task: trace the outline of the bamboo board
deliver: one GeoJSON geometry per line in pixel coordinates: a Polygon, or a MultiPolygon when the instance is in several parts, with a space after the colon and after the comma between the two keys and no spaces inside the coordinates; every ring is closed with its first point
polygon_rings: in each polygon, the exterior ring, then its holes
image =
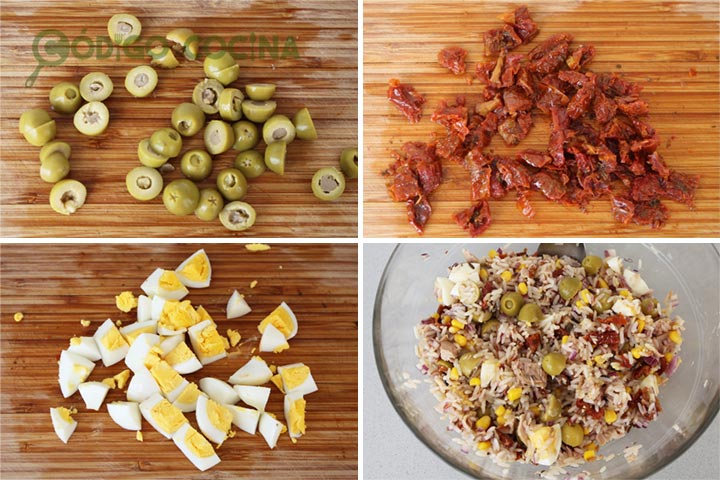
{"type": "MultiPolygon", "coordinates": [[[[720,231],[720,179],[719,88],[718,5],[716,1],[592,1],[580,2],[539,0],[526,2],[541,31],[534,41],[515,50],[523,54],[554,33],[565,32],[573,34],[576,43],[593,44],[598,52],[590,67],[594,72],[618,72],[644,86],[643,96],[651,106],[649,120],[663,140],[659,150],[671,168],[701,176],[694,210],[670,201],[666,202],[671,217],[662,230],[614,223],[607,198],[592,202],[586,215],[577,209],[548,202],[536,192],[530,196],[537,213],[533,219],[525,219],[516,208],[514,194],[490,203],[494,222],[484,235],[495,237],[599,236],[610,237],[674,237],[717,236],[720,231]],[[690,76],[690,69],[696,69],[697,76],[690,76]]],[[[364,1],[364,235],[368,237],[417,236],[406,220],[405,204],[391,202],[381,173],[392,160],[390,155],[407,141],[429,141],[431,132],[443,130],[428,118],[441,99],[453,100],[457,94],[469,94],[468,99],[480,97],[481,84],[466,85],[466,77],[454,76],[437,63],[437,53],[446,46],[457,45],[468,50],[468,72],[474,72],[475,63],[483,61],[482,32],[502,25],[497,16],[511,11],[523,2],[396,2],[388,0],[364,1]],[[421,123],[412,125],[386,100],[387,84],[391,77],[413,85],[427,98],[421,123]]],[[[452,214],[470,206],[469,177],[461,166],[444,165],[445,183],[429,197],[434,209],[425,233],[426,237],[468,236],[451,218],[452,214]]],[[[549,118],[537,113],[530,136],[514,148],[508,149],[497,135],[488,149],[506,155],[528,148],[546,149],[549,132],[549,118]]]]}
{"type": "MultiPolygon", "coordinates": [[[[280,237],[357,237],[357,181],[349,180],[344,195],[335,202],[321,202],[311,193],[310,180],[318,167],[337,166],[341,149],[357,145],[357,3],[349,2],[332,3],[319,0],[265,0],[239,3],[228,0],[177,2],[120,1],[96,2],[4,0],[2,5],[1,62],[2,106],[0,124],[2,134],[0,211],[2,236],[99,237],[211,237],[234,236],[280,237]],[[173,27],[191,27],[200,38],[218,37],[207,42],[214,50],[224,43],[240,56],[241,77],[231,85],[241,88],[252,81],[277,83],[277,112],[291,116],[304,105],[311,110],[320,138],[312,143],[298,140],[289,145],[286,174],[282,177],[269,172],[250,182],[250,190],[245,200],[256,208],[258,217],[254,228],[242,233],[229,232],[218,221],[204,222],[192,216],[176,217],[165,211],[161,197],[146,203],[135,201],[127,192],[124,178],[129,170],[140,165],[136,155],[138,142],[160,127],[169,127],[172,109],[180,103],[190,101],[194,86],[204,77],[202,61],[184,62],[175,70],[159,71],[159,83],[152,97],[136,99],[124,89],[124,77],[131,67],[149,63],[149,57],[131,58],[132,54],[113,49],[110,58],[77,58],[71,50],[63,65],[42,67],[33,88],[23,86],[35,67],[33,38],[45,29],[60,29],[70,42],[107,35],[107,20],[115,13],[133,13],[142,22],[141,46],[151,37],[163,38],[173,27]],[[49,109],[48,93],[58,81],[78,81],[90,71],[104,71],[114,81],[114,92],[106,102],[112,119],[106,133],[97,137],[85,137],[74,129],[71,116],[55,115],[59,139],[72,144],[70,177],[84,182],[88,188],[87,204],[71,218],[58,215],[47,205],[50,186],[39,178],[38,148],[28,145],[18,131],[18,119],[24,110],[37,107],[49,109]],[[273,36],[278,35],[278,48],[260,50],[261,35],[273,46],[273,36]],[[283,49],[289,36],[295,39],[297,58],[283,49]],[[236,36],[246,38],[230,42],[236,36]]],[[[231,166],[237,152],[231,150],[215,158],[213,174],[199,186],[213,186],[218,171],[231,166]]],[[[48,37],[39,44],[40,57],[52,62],[59,58],[46,42],[58,37],[48,37]]],[[[202,133],[184,141],[183,150],[203,147],[202,133]]],[[[181,177],[179,157],[171,161],[177,171],[164,175],[165,183],[181,177]]],[[[88,50],[81,42],[74,51],[82,57],[88,50]]]]}
{"type": "MultiPolygon", "coordinates": [[[[304,361],[311,369],[320,390],[307,396],[307,433],[294,445],[285,433],[272,451],[258,432],[254,437],[240,430],[217,451],[222,463],[204,473],[198,472],[175,446],[143,420],[144,443],[136,442],[134,432],[121,429],[111,420],[104,405],[97,413],[86,409],[79,392],[64,400],[57,384],[57,358],[73,335],[91,335],[107,317],[130,324],[136,312],[122,313],[114,306],[114,296],[127,289],[140,294],[139,284],[156,267],[174,268],[200,245],[57,244],[53,245],[2,245],[0,304],[1,391],[0,404],[0,478],[9,479],[187,478],[192,479],[267,478],[357,478],[358,433],[357,334],[357,250],[355,245],[273,245],[271,251],[252,253],[239,244],[212,244],[205,247],[212,264],[212,283],[208,289],[191,289],[187,299],[206,307],[224,335],[227,328],[237,329],[243,338],[239,346],[230,350],[229,356],[185,377],[196,382],[205,375],[226,379],[250,358],[251,349],[259,345],[258,322],[282,301],[289,303],[298,318],[299,329],[288,350],[279,354],[260,354],[270,363],[280,365],[304,361]],[[78,427],[66,446],[54,435],[48,408],[57,406],[76,407],[78,427]],[[225,320],[226,301],[235,288],[245,295],[254,311],[241,319],[225,320]],[[26,318],[20,323],[13,322],[13,313],[21,310],[26,318]],[[81,327],[79,319],[92,320],[91,327],[81,327]],[[259,281],[253,290],[248,287],[252,280],[259,281]]],[[[267,409],[283,420],[283,395],[273,385],[267,409]]],[[[100,380],[125,368],[124,361],[106,369],[99,361],[89,380],[100,380]]],[[[105,402],[125,399],[124,391],[111,390],[105,402]]],[[[194,412],[185,416],[197,428],[194,412]]]]}

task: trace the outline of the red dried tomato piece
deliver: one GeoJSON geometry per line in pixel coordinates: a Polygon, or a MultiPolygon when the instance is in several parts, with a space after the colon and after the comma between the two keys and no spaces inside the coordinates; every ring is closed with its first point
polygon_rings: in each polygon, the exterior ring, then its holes
{"type": "Polygon", "coordinates": [[[497,157],[496,164],[498,170],[502,176],[503,181],[508,189],[528,190],[531,185],[531,179],[529,170],[520,161],[504,157],[497,157]]]}
{"type": "Polygon", "coordinates": [[[533,102],[519,86],[513,86],[503,91],[503,102],[509,113],[512,115],[520,111],[525,112],[530,110],[533,106],[533,102]]]}
{"type": "Polygon", "coordinates": [[[625,326],[628,322],[628,318],[621,314],[616,314],[609,317],[603,318],[598,318],[598,322],[605,324],[613,324],[619,327],[625,326]]]}
{"type": "Polygon", "coordinates": [[[466,50],[460,47],[447,47],[438,52],[438,61],[440,65],[446,68],[456,75],[464,73],[466,69],[465,60],[468,53],[466,50]]]}
{"type": "Polygon", "coordinates": [[[549,173],[541,171],[533,175],[532,180],[532,185],[546,197],[550,200],[557,201],[564,197],[567,192],[566,188],[559,179],[549,173]]]}
{"type": "Polygon", "coordinates": [[[531,17],[527,7],[524,5],[517,8],[514,12],[514,16],[513,25],[518,36],[522,39],[523,43],[527,43],[535,37],[539,32],[538,26],[531,17]]]}
{"type": "Polygon", "coordinates": [[[422,196],[418,198],[409,200],[406,203],[408,219],[409,223],[415,228],[418,234],[422,234],[424,232],[424,228],[432,213],[432,208],[426,196],[422,196]]]}
{"type": "Polygon", "coordinates": [[[654,200],[647,202],[635,203],[635,212],[632,220],[637,224],[642,225],[647,225],[653,228],[661,228],[667,220],[668,216],[667,208],[658,200],[654,200]]]}
{"type": "Polygon", "coordinates": [[[613,196],[611,199],[611,206],[613,215],[616,221],[624,224],[628,224],[634,216],[635,212],[635,204],[631,200],[624,196],[613,196]]]}
{"type": "Polygon", "coordinates": [[[456,134],[462,140],[464,140],[469,131],[467,127],[468,115],[468,111],[464,104],[464,98],[459,96],[457,105],[450,105],[444,100],[441,101],[437,109],[431,116],[432,121],[444,126],[448,129],[448,133],[456,134]]]}
{"type": "Polygon", "coordinates": [[[663,182],[663,194],[664,198],[671,199],[689,206],[693,206],[695,194],[695,189],[697,188],[699,181],[699,176],[686,174],[675,171],[671,171],[669,176],[666,181],[663,182]]]}
{"type": "Polygon", "coordinates": [[[478,236],[484,232],[491,225],[491,217],[488,201],[482,201],[475,204],[469,208],[460,212],[454,214],[453,218],[463,229],[468,230],[471,236],[474,237],[478,236]]]}
{"type": "Polygon", "coordinates": [[[530,71],[545,74],[557,71],[564,64],[568,54],[569,44],[572,39],[571,35],[563,33],[559,33],[552,36],[536,47],[528,53],[529,63],[528,67],[530,71]]]}
{"type": "Polygon", "coordinates": [[[530,192],[526,191],[519,190],[517,193],[517,197],[516,204],[517,207],[525,217],[531,218],[535,216],[535,211],[532,205],[529,200],[529,196],[530,192]]]}
{"type": "Polygon", "coordinates": [[[492,169],[488,166],[484,166],[479,168],[475,167],[470,167],[471,185],[471,201],[476,202],[489,199],[491,195],[491,185],[492,169]]]}
{"type": "Polygon", "coordinates": [[[426,100],[421,94],[417,92],[413,86],[407,84],[403,84],[397,79],[390,79],[389,86],[387,93],[388,98],[411,123],[418,123],[422,116],[422,107],[426,100]]]}
{"type": "Polygon", "coordinates": [[[496,56],[503,52],[511,50],[522,44],[522,38],[518,36],[514,28],[510,25],[506,24],[501,28],[487,31],[483,33],[483,38],[485,50],[484,52],[485,56],[496,56]]]}
{"type": "Polygon", "coordinates": [[[525,341],[525,345],[532,354],[537,350],[541,343],[541,337],[540,333],[535,333],[528,336],[525,341]]]}
{"type": "Polygon", "coordinates": [[[578,70],[583,67],[587,64],[594,58],[595,54],[595,50],[594,46],[590,45],[586,46],[584,45],[580,45],[571,52],[566,60],[567,66],[572,70],[578,70]]]}
{"type": "Polygon", "coordinates": [[[528,113],[521,113],[514,117],[509,117],[502,122],[498,127],[498,132],[508,146],[512,146],[516,145],[528,135],[532,124],[532,116],[528,113]]]}

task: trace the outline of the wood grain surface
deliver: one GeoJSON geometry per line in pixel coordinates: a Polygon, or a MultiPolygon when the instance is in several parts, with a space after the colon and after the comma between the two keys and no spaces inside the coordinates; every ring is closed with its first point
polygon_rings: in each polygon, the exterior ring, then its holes
{"type": "MultiPolygon", "coordinates": [[[[526,2],[541,31],[537,39],[515,51],[524,53],[555,33],[566,32],[574,35],[576,43],[594,44],[598,53],[589,67],[596,72],[616,72],[644,86],[643,98],[650,104],[649,120],[662,138],[661,153],[672,168],[701,177],[694,211],[672,201],[665,202],[671,216],[664,230],[614,223],[607,198],[592,202],[587,213],[543,200],[537,192],[530,196],[537,213],[534,219],[525,219],[516,208],[514,194],[490,203],[494,222],[484,235],[497,237],[576,236],[631,237],[670,236],[674,237],[717,236],[720,231],[720,188],[719,91],[718,1],[557,1],[536,0],[526,2]]],[[[405,204],[391,202],[381,173],[391,161],[391,153],[407,141],[429,141],[431,132],[443,130],[428,119],[440,100],[467,93],[469,105],[480,96],[483,87],[476,82],[468,87],[465,76],[455,76],[437,64],[437,53],[446,46],[457,45],[468,50],[468,70],[474,72],[475,63],[483,61],[482,32],[502,25],[497,16],[512,11],[523,2],[503,1],[475,2],[397,2],[389,0],[368,0],[364,2],[364,236],[417,236],[406,220],[405,204]],[[421,123],[412,126],[386,99],[387,82],[392,77],[413,85],[427,98],[421,123]]],[[[430,198],[434,211],[424,235],[428,237],[468,236],[450,217],[470,205],[468,176],[460,165],[444,165],[445,182],[430,198]]],[[[549,133],[548,117],[534,113],[531,135],[516,148],[507,148],[497,135],[488,149],[504,155],[528,148],[546,149],[549,133]]]]}
{"type": "MultiPolygon", "coordinates": [[[[283,237],[357,237],[357,181],[348,181],[344,195],[336,202],[323,202],[313,197],[309,182],[317,168],[337,165],[342,148],[357,145],[357,3],[316,0],[261,0],[252,2],[224,0],[175,2],[134,0],[96,2],[3,0],[2,5],[1,60],[2,108],[0,121],[2,158],[0,205],[2,236],[103,237],[207,237],[232,236],[283,237]],[[204,222],[192,216],[176,217],[167,212],[160,197],[146,204],[134,200],[126,191],[124,175],[138,164],[137,143],[158,128],[170,126],[170,113],[179,103],[190,101],[194,86],[204,77],[202,61],[182,61],[177,69],[159,71],[159,84],[149,98],[135,99],[124,88],[124,77],[131,68],[149,62],[149,57],[133,58],[115,47],[108,58],[99,58],[95,48],[90,58],[78,59],[73,50],[83,57],[89,52],[81,37],[107,36],[107,21],[115,13],[133,13],[142,22],[141,46],[153,37],[163,38],[174,27],[189,27],[215,51],[224,45],[239,56],[240,78],[231,85],[241,88],[252,81],[277,83],[277,112],[291,116],[301,107],[309,107],[320,137],[314,142],[295,141],[289,146],[286,174],[282,177],[269,172],[250,182],[250,191],[245,200],[256,208],[258,217],[254,228],[242,233],[229,232],[218,221],[204,222]],[[97,137],[84,137],[74,129],[71,117],[52,113],[57,123],[57,138],[72,144],[70,177],[80,180],[89,188],[86,205],[70,218],[54,213],[47,203],[51,186],[39,178],[38,148],[28,145],[18,131],[18,120],[24,109],[49,108],[48,93],[58,81],[77,82],[90,71],[104,71],[114,82],[114,92],[106,102],[112,119],[106,133],[97,137]],[[31,89],[23,86],[37,64],[32,46],[35,36],[46,29],[59,29],[70,44],[79,41],[61,65],[43,67],[31,89]],[[260,57],[260,35],[272,43],[274,34],[279,38],[276,59],[266,47],[260,57]],[[287,37],[294,37],[299,58],[282,54],[287,37]]],[[[199,186],[213,186],[217,172],[232,165],[236,153],[233,149],[215,158],[213,174],[199,186]]],[[[47,44],[58,37],[46,37],[36,50],[40,58],[52,63],[59,59],[57,45],[47,44]]],[[[184,140],[183,150],[203,147],[202,134],[184,140]]],[[[177,170],[164,176],[166,183],[183,175],[177,170]]],[[[179,157],[171,163],[179,168],[179,157]]]]}
{"type": "MultiPolygon", "coordinates": [[[[2,249],[0,304],[1,371],[0,412],[0,475],[1,479],[122,479],[172,478],[217,479],[244,478],[289,479],[357,478],[357,398],[357,250],[355,245],[273,245],[271,251],[252,253],[239,244],[214,244],[205,246],[214,270],[209,289],[192,289],[187,297],[196,305],[203,304],[216,321],[222,334],[228,328],[238,329],[243,337],[242,344],[230,350],[229,356],[185,377],[196,382],[205,375],[226,379],[250,358],[251,348],[259,346],[257,323],[283,300],[289,304],[297,315],[300,330],[288,350],[279,354],[261,354],[270,363],[280,365],[303,361],[310,367],[320,390],[307,396],[307,433],[294,445],[285,433],[274,450],[270,450],[262,437],[240,431],[217,451],[222,463],[204,473],[198,472],[171,441],[164,438],[143,420],[144,443],[136,442],[134,433],[120,428],[110,418],[104,406],[97,412],[87,410],[79,393],[63,400],[57,381],[57,358],[73,335],[91,335],[106,318],[132,323],[135,312],[124,314],[114,306],[114,296],[127,289],[140,294],[139,284],[156,267],[174,268],[200,245],[70,244],[43,245],[3,244],[2,249]],[[66,446],[53,433],[48,408],[57,406],[76,407],[78,427],[66,446]],[[234,288],[245,294],[253,312],[243,318],[226,321],[224,308],[234,288]],[[26,315],[20,324],[12,320],[16,310],[26,315]],[[79,319],[92,320],[91,327],[81,327],[79,319]],[[248,287],[252,280],[259,281],[253,290],[248,287]]],[[[283,418],[283,395],[273,386],[267,410],[283,418]]],[[[122,362],[106,369],[99,361],[89,380],[100,380],[125,368],[122,362]]],[[[112,389],[105,401],[125,400],[124,392],[112,389]]],[[[194,412],[186,416],[197,429],[194,412]]]]}

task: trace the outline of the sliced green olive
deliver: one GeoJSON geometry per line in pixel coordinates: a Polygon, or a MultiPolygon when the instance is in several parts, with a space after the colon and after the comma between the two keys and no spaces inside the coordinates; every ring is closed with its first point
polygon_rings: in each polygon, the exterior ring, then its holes
{"type": "Polygon", "coordinates": [[[604,263],[603,259],[597,256],[593,255],[587,255],[582,261],[582,265],[587,275],[596,275],[601,269],[604,263]]]}
{"type": "Polygon", "coordinates": [[[314,140],[319,138],[309,111],[307,108],[303,108],[294,115],[293,122],[296,129],[297,137],[303,140],[314,140]]]}
{"type": "Polygon", "coordinates": [[[248,203],[240,201],[233,201],[233,202],[226,204],[220,213],[219,216],[221,223],[228,229],[234,231],[243,231],[253,226],[256,220],[256,213],[253,207],[248,203]]]}
{"type": "Polygon", "coordinates": [[[242,103],[244,99],[244,96],[240,90],[235,88],[226,88],[221,93],[218,102],[218,108],[221,118],[228,121],[236,121],[242,119],[242,103]]]}
{"type": "Polygon", "coordinates": [[[240,151],[240,152],[253,149],[259,142],[259,132],[257,127],[254,123],[244,120],[232,124],[235,138],[233,149],[240,151]]]}
{"type": "Polygon", "coordinates": [[[166,39],[170,42],[173,50],[179,53],[182,52],[187,60],[194,60],[197,58],[199,47],[199,38],[190,28],[177,28],[172,30],[166,35],[166,39]]]}
{"type": "Polygon", "coordinates": [[[39,154],[40,161],[42,161],[50,155],[59,151],[65,158],[69,159],[71,155],[71,148],[69,144],[65,142],[57,140],[49,142],[42,147],[39,154]]]}
{"type": "Polygon", "coordinates": [[[193,136],[201,130],[205,123],[205,114],[199,106],[193,103],[184,102],[177,106],[173,111],[171,117],[171,122],[175,130],[185,137],[193,136]]]}
{"type": "Polygon", "coordinates": [[[498,320],[494,319],[490,319],[482,324],[481,331],[481,335],[485,335],[493,331],[497,331],[498,327],[499,327],[500,323],[498,320]]]}
{"type": "Polygon", "coordinates": [[[234,166],[243,173],[246,178],[253,179],[258,177],[266,171],[266,166],[262,154],[255,150],[248,150],[238,154],[234,162],[234,166]]]}
{"type": "Polygon", "coordinates": [[[515,292],[508,292],[501,297],[500,304],[500,308],[502,312],[509,316],[516,316],[520,311],[525,302],[523,298],[519,293],[515,292]]]}
{"type": "Polygon", "coordinates": [[[82,103],[82,98],[78,86],[69,82],[60,82],[52,88],[49,94],[49,99],[52,109],[57,112],[64,114],[71,114],[75,113],[82,103]]]}
{"type": "Polygon", "coordinates": [[[518,320],[523,321],[529,323],[534,323],[539,321],[543,318],[543,314],[542,310],[540,306],[534,303],[527,303],[522,306],[517,316],[518,320]]]}
{"type": "Polygon", "coordinates": [[[344,149],[341,153],[340,160],[340,166],[342,170],[346,177],[353,179],[358,178],[358,150],[356,147],[344,149]]]}
{"type": "Polygon", "coordinates": [[[219,120],[212,120],[207,125],[204,132],[204,140],[207,151],[213,155],[218,155],[230,149],[234,142],[234,135],[233,128],[226,122],[219,120]]]}
{"type": "Polygon", "coordinates": [[[291,143],[294,139],[296,134],[295,127],[288,117],[284,115],[276,114],[268,119],[263,126],[263,139],[267,145],[277,142],[283,142],[287,144],[291,143]]]}
{"type": "Polygon", "coordinates": [[[174,215],[188,215],[193,213],[198,205],[200,196],[198,187],[192,181],[185,179],[171,181],[163,190],[163,202],[167,210],[174,215]]]}
{"type": "Polygon", "coordinates": [[[83,77],[80,82],[79,88],[82,98],[89,102],[101,102],[108,98],[112,94],[114,86],[112,80],[105,73],[99,72],[91,72],[83,77]]]}
{"type": "Polygon", "coordinates": [[[248,96],[251,100],[262,101],[269,100],[274,95],[276,88],[276,84],[266,83],[255,83],[246,85],[245,89],[248,96]]]}
{"type": "Polygon", "coordinates": [[[212,171],[213,165],[212,158],[206,151],[198,149],[194,149],[186,152],[181,159],[180,168],[182,173],[188,178],[194,181],[201,181],[208,177],[212,171]]]}
{"type": "Polygon", "coordinates": [[[329,201],[335,200],[341,196],[345,188],[345,179],[342,173],[333,167],[325,167],[318,170],[314,175],[311,182],[312,191],[319,200],[329,201]]]}
{"type": "Polygon", "coordinates": [[[109,112],[107,108],[102,102],[96,101],[92,101],[82,106],[75,114],[73,122],[76,129],[81,133],[88,136],[96,136],[102,134],[106,129],[109,123],[109,112]]]}
{"type": "Polygon", "coordinates": [[[235,168],[228,168],[220,171],[217,177],[216,183],[218,191],[222,194],[224,198],[230,201],[240,200],[246,196],[248,188],[247,180],[241,171],[235,168]]]}
{"type": "Polygon", "coordinates": [[[70,171],[70,164],[68,159],[61,152],[54,152],[41,161],[40,172],[40,176],[43,181],[50,183],[54,183],[66,177],[70,171]]]}
{"type": "Polygon", "coordinates": [[[286,157],[287,147],[285,143],[279,142],[268,145],[265,150],[264,157],[264,163],[269,170],[280,175],[284,175],[286,157]]]}
{"type": "Polygon", "coordinates": [[[276,101],[271,100],[263,101],[249,100],[247,99],[242,102],[242,111],[246,119],[256,123],[263,123],[269,119],[274,113],[277,107],[276,101]]]}
{"type": "Polygon", "coordinates": [[[561,416],[562,412],[561,404],[560,403],[555,395],[551,393],[548,397],[546,406],[545,410],[541,416],[541,420],[546,423],[557,420],[561,416]]]}
{"type": "Polygon", "coordinates": [[[126,76],[125,81],[125,87],[128,92],[134,96],[141,98],[146,97],[152,93],[156,87],[158,82],[157,72],[150,66],[145,65],[141,65],[130,70],[126,76]]]}
{"type": "Polygon", "coordinates": [[[125,46],[133,44],[140,36],[142,29],[141,23],[135,15],[127,14],[117,14],[112,16],[108,22],[107,28],[109,37],[112,43],[115,45],[125,46]]]}
{"type": "Polygon", "coordinates": [[[641,310],[644,315],[655,315],[657,312],[658,303],[657,299],[650,297],[644,298],[641,302],[641,310]]]}
{"type": "Polygon", "coordinates": [[[32,109],[26,111],[21,115],[19,123],[19,130],[27,142],[34,146],[40,147],[53,140],[56,134],[56,123],[44,109],[32,109]]]}
{"type": "Polygon", "coordinates": [[[571,300],[580,290],[582,286],[582,282],[578,279],[574,277],[564,277],[559,283],[558,287],[560,296],[567,301],[571,300]]]}
{"type": "Polygon", "coordinates": [[[205,114],[213,114],[218,113],[219,98],[224,88],[221,83],[214,79],[204,79],[195,86],[192,97],[193,103],[200,107],[205,114]]]}
{"type": "Polygon", "coordinates": [[[168,161],[169,157],[160,154],[153,149],[150,144],[150,138],[147,138],[140,141],[138,145],[138,158],[143,165],[153,168],[160,168],[168,161]]]}
{"type": "Polygon", "coordinates": [[[52,188],[49,195],[49,202],[52,209],[58,213],[65,215],[69,215],[74,213],[85,204],[87,192],[85,187],[80,181],[69,179],[65,179],[56,183],[52,188]]]}
{"type": "Polygon", "coordinates": [[[607,292],[602,292],[596,296],[593,302],[592,307],[595,311],[599,313],[603,313],[611,309],[614,303],[610,300],[610,296],[607,292]]]}
{"type": "Polygon", "coordinates": [[[565,423],[561,429],[561,434],[562,442],[571,447],[576,447],[580,446],[583,442],[584,438],[584,434],[583,427],[578,424],[573,424],[565,423]]]}
{"type": "Polygon", "coordinates": [[[136,199],[142,201],[146,201],[151,200],[158,196],[162,191],[163,187],[163,179],[161,175],[156,169],[148,167],[142,166],[133,168],[126,176],[126,187],[131,196],[136,199]]]}
{"type": "Polygon", "coordinates": [[[458,362],[462,373],[465,377],[470,377],[477,367],[481,364],[483,360],[481,356],[477,356],[471,352],[467,352],[461,355],[458,362]]]}
{"type": "Polygon", "coordinates": [[[170,158],[178,156],[182,148],[182,137],[178,132],[171,128],[163,128],[155,131],[150,138],[150,145],[153,150],[159,154],[170,158]]]}
{"type": "Polygon", "coordinates": [[[224,205],[224,200],[221,194],[215,188],[207,188],[200,190],[200,197],[198,205],[195,210],[195,216],[201,220],[206,221],[211,221],[217,218],[224,205]]]}
{"type": "Polygon", "coordinates": [[[208,78],[214,79],[226,86],[236,80],[239,76],[239,66],[229,52],[225,51],[219,51],[210,54],[205,58],[203,67],[205,74],[208,78]]]}
{"type": "Polygon", "coordinates": [[[177,67],[179,63],[171,48],[161,45],[153,48],[148,52],[151,58],[150,65],[166,69],[173,69],[177,67]]]}
{"type": "Polygon", "coordinates": [[[552,352],[543,356],[541,364],[542,368],[548,375],[555,376],[559,375],[565,368],[566,364],[566,360],[565,356],[561,353],[556,352],[552,352]]]}

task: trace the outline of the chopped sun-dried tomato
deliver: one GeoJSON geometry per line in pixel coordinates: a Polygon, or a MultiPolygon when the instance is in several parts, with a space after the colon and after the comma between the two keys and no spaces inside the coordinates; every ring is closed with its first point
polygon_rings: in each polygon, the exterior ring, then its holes
{"type": "Polygon", "coordinates": [[[401,83],[396,79],[390,79],[389,86],[387,93],[388,98],[411,123],[416,123],[420,121],[422,114],[422,107],[425,102],[425,98],[421,94],[417,92],[413,86],[401,83]]]}
{"type": "Polygon", "coordinates": [[[455,213],[453,217],[457,224],[468,231],[472,237],[478,236],[490,227],[491,221],[490,211],[488,202],[484,200],[475,204],[469,208],[460,212],[455,213]]]}
{"type": "Polygon", "coordinates": [[[432,212],[432,208],[426,196],[422,196],[416,199],[411,199],[406,202],[407,212],[409,221],[419,234],[422,234],[425,226],[432,212]]]}
{"type": "Polygon", "coordinates": [[[621,314],[617,314],[604,318],[600,318],[596,319],[601,323],[608,324],[613,324],[619,327],[625,326],[628,322],[628,318],[621,314]]]}
{"type": "Polygon", "coordinates": [[[468,116],[468,111],[464,104],[464,98],[460,97],[456,105],[448,105],[447,101],[442,100],[436,110],[431,117],[432,121],[444,126],[448,129],[448,132],[458,136],[462,140],[464,140],[469,131],[467,126],[468,116]]]}
{"type": "Polygon", "coordinates": [[[447,47],[438,52],[438,61],[440,65],[446,68],[456,75],[464,73],[466,69],[465,60],[468,53],[466,50],[460,47],[447,47]]]}

